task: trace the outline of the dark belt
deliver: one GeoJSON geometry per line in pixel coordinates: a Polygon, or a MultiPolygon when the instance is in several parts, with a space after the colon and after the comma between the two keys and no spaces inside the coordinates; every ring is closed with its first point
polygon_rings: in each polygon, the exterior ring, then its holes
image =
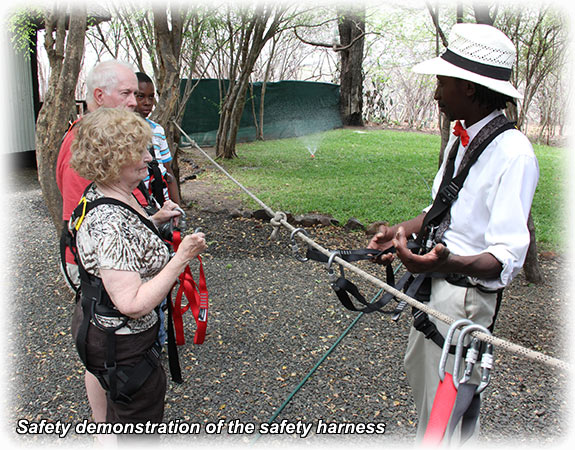
{"type": "Polygon", "coordinates": [[[475,284],[470,281],[468,276],[462,274],[454,273],[445,274],[437,273],[432,273],[429,275],[433,278],[443,278],[449,283],[458,286],[468,288],[475,288],[484,293],[489,294],[496,294],[503,291],[503,289],[495,289],[487,288],[479,284],[475,284]]]}
{"type": "MultiPolygon", "coordinates": [[[[503,289],[493,290],[489,290],[482,286],[473,284],[469,282],[468,277],[457,274],[448,274],[433,273],[426,275],[418,275],[425,278],[420,290],[414,297],[421,302],[429,302],[431,291],[431,278],[440,278],[444,279],[451,284],[467,288],[476,288],[482,292],[490,294],[496,294],[496,307],[493,319],[491,325],[487,328],[492,332],[502,299],[503,289]]],[[[430,321],[428,314],[414,307],[412,310],[414,328],[424,334],[425,338],[429,339],[436,343],[438,346],[443,348],[444,342],[444,338],[438,330],[435,324],[430,321]]],[[[455,354],[455,346],[451,345],[449,352],[455,354]]]]}

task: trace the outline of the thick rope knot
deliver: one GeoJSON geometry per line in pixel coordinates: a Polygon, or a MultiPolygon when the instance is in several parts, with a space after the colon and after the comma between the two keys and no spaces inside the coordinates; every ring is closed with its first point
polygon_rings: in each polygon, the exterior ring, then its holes
{"type": "Polygon", "coordinates": [[[270,223],[274,228],[270,236],[270,239],[274,240],[276,238],[279,228],[282,224],[282,221],[286,221],[287,217],[285,213],[280,211],[279,211],[275,213],[274,217],[270,219],[270,223]]]}

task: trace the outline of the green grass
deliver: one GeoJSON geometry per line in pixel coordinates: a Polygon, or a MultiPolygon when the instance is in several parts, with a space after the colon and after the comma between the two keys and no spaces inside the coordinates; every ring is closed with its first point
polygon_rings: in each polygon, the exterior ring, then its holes
{"type": "MultiPolygon", "coordinates": [[[[366,224],[385,219],[392,224],[414,216],[431,202],[430,187],[436,172],[440,140],[439,136],[420,133],[380,130],[372,131],[345,130],[341,129],[302,138],[239,144],[237,148],[238,158],[220,162],[233,176],[272,209],[286,211],[296,214],[319,212],[330,214],[343,224],[352,216],[366,224]],[[306,147],[318,147],[313,159],[306,147]]],[[[538,244],[544,249],[559,250],[566,232],[561,212],[566,209],[563,187],[566,183],[564,149],[544,146],[534,146],[542,172],[534,201],[533,214],[537,232],[538,244]]],[[[217,176],[222,183],[231,189],[233,185],[223,177],[217,176]]]]}

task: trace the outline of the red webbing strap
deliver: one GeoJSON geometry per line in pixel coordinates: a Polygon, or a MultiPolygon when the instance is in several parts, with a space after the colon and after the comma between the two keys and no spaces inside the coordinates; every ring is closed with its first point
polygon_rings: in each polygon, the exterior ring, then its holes
{"type": "MultiPolygon", "coordinates": [[[[194,344],[201,344],[204,342],[207,325],[208,301],[208,293],[203,266],[202,260],[199,255],[200,268],[199,281],[197,286],[194,280],[189,265],[179,276],[180,285],[177,292],[173,305],[173,318],[176,341],[176,345],[185,345],[183,321],[183,315],[189,308],[196,322],[196,330],[194,340],[194,344]],[[187,305],[182,306],[182,301],[184,294],[188,301],[187,305]]],[[[176,252],[181,240],[181,235],[179,231],[174,231],[172,245],[176,252]]]]}
{"type": "Polygon", "coordinates": [[[423,439],[423,444],[428,445],[439,445],[443,439],[455,402],[457,395],[457,390],[454,385],[452,375],[446,372],[443,381],[440,381],[434,400],[429,420],[423,439]]]}
{"type": "Polygon", "coordinates": [[[197,287],[194,284],[195,301],[190,305],[192,313],[196,322],[196,331],[194,337],[194,344],[201,344],[204,342],[207,325],[208,303],[208,294],[203,267],[203,263],[200,257],[198,255],[198,259],[200,263],[199,274],[199,279],[197,287]]]}

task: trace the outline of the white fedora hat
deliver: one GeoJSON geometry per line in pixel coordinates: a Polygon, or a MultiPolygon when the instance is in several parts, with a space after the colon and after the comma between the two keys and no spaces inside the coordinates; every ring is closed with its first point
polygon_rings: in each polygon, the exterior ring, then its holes
{"type": "Polygon", "coordinates": [[[523,97],[510,82],[511,70],[516,57],[515,47],[510,39],[501,31],[489,25],[468,23],[461,23],[454,26],[450,35],[450,40],[447,50],[440,56],[415,65],[412,70],[417,73],[440,75],[468,80],[486,87],[492,90],[521,100],[523,97]]]}

